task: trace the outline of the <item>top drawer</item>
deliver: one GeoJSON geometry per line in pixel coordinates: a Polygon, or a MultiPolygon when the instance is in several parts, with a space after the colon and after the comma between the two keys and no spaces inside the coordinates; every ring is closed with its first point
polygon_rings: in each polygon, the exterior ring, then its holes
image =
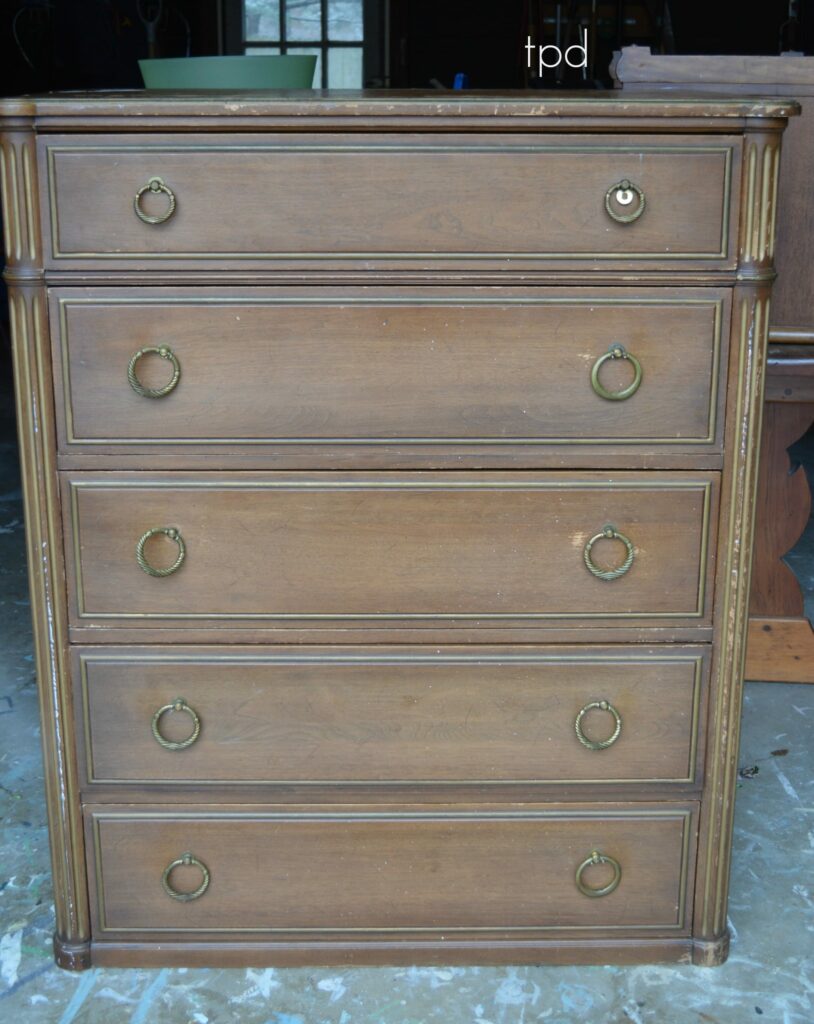
{"type": "Polygon", "coordinates": [[[273,134],[210,136],[131,135],[50,137],[41,140],[46,196],[51,220],[49,266],[170,268],[196,266],[208,262],[235,269],[265,263],[276,269],[531,269],[555,264],[652,268],[700,262],[713,269],[734,266],[733,207],[740,140],[728,137],[376,134],[273,134]],[[627,179],[632,187],[620,195],[615,186],[627,179]]]}

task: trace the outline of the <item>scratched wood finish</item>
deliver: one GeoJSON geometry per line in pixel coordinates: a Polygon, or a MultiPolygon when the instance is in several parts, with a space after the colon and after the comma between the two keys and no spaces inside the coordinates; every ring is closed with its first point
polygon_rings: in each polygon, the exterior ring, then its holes
{"type": "MultiPolygon", "coordinates": [[[[395,625],[428,618],[450,623],[463,616],[506,623],[526,617],[615,619],[617,626],[655,618],[709,620],[709,600],[704,597],[710,565],[704,554],[717,479],[713,474],[569,474],[515,477],[488,473],[450,478],[442,474],[349,476],[189,474],[183,481],[171,475],[108,474],[65,477],[66,531],[76,539],[69,566],[72,620],[115,624],[117,618],[132,627],[193,617],[199,627],[217,619],[333,619],[395,625]],[[633,566],[623,577],[606,582],[589,573],[582,557],[586,543],[609,523],[630,539],[635,551],[633,566]],[[178,529],[187,548],[179,571],[161,580],[146,574],[136,562],[136,542],[155,526],[178,529]]],[[[597,540],[592,555],[599,568],[616,568],[627,556],[621,540],[597,540]]],[[[176,543],[161,534],[145,544],[146,559],[157,569],[174,563],[176,543]]]]}
{"type": "MultiPolygon", "coordinates": [[[[556,929],[662,929],[679,935],[686,927],[683,885],[688,868],[686,844],[693,826],[689,806],[628,807],[614,815],[611,806],[559,810],[549,805],[536,817],[532,804],[495,811],[356,808],[335,813],[310,806],[275,814],[246,807],[243,812],[138,812],[126,806],[89,807],[87,836],[99,882],[92,904],[94,925],[100,938],[148,935],[179,935],[240,937],[274,932],[342,937],[359,929],[405,937],[413,933],[521,930],[531,933],[556,929]],[[210,887],[200,899],[183,904],[166,896],[161,884],[163,869],[188,850],[210,870],[210,887]],[[588,898],[575,887],[575,870],[595,849],[614,857],[623,871],[617,889],[605,897],[588,898]]],[[[180,866],[169,879],[180,891],[195,889],[202,879],[198,868],[180,866]]],[[[584,882],[593,887],[605,886],[614,875],[609,864],[586,868],[584,882]]]]}
{"type": "Polygon", "coordinates": [[[64,588],[63,540],[59,509],[53,386],[46,349],[48,345],[46,290],[39,271],[42,261],[41,215],[34,198],[37,178],[36,137],[31,122],[5,122],[0,104],[0,194],[3,206],[4,276],[8,284],[8,307],[14,370],[20,469],[24,508],[29,591],[32,618],[33,654],[39,701],[45,804],[48,821],[55,918],[54,940],[62,965],[78,971],[89,967],[89,919],[81,801],[76,775],[74,719],[71,711],[67,611],[63,598],[64,588]]]}
{"type": "Polygon", "coordinates": [[[763,96],[708,96],[701,102],[686,94],[641,96],[632,101],[615,91],[568,91],[544,92],[524,90],[468,91],[464,96],[432,89],[369,89],[365,90],[305,90],[141,92],[135,97],[130,91],[77,91],[8,98],[3,101],[2,115],[7,118],[29,119],[38,116],[38,125],[49,132],[61,130],[83,131],[92,128],[109,132],[124,128],[133,133],[152,133],[159,129],[238,132],[250,127],[254,132],[276,128],[293,131],[340,129],[364,132],[371,130],[437,130],[441,125],[460,130],[471,127],[502,134],[510,127],[532,129],[539,134],[558,134],[563,130],[585,132],[608,125],[612,129],[664,131],[666,123],[696,134],[716,134],[743,131],[743,118],[784,119],[796,114],[794,101],[763,96]]]}
{"type": "MultiPolygon", "coordinates": [[[[260,447],[259,465],[275,440],[303,449],[305,459],[316,444],[356,441],[374,446],[407,438],[419,445],[457,441],[467,452],[466,443],[577,444],[634,444],[692,451],[700,446],[721,450],[718,374],[727,307],[725,291],[656,291],[645,298],[634,290],[522,291],[461,288],[441,294],[430,288],[379,292],[333,289],[316,296],[290,290],[178,291],[170,298],[154,290],[57,291],[51,293],[54,362],[61,412],[61,452],[152,452],[177,442],[176,463],[183,464],[185,450],[206,451],[219,444],[222,459],[260,447]],[[181,380],[172,393],[158,400],[136,394],[124,373],[139,348],[169,346],[181,365],[181,380]],[[593,365],[619,344],[640,361],[644,375],[638,392],[625,401],[611,401],[599,396],[590,384],[593,365]]],[[[154,353],[138,361],[137,376],[147,387],[160,388],[172,377],[171,365],[154,353]]],[[[601,385],[612,392],[624,390],[635,377],[629,360],[606,360],[600,372],[601,385]]]]}
{"type": "MultiPolygon", "coordinates": [[[[736,138],[700,139],[695,136],[571,136],[448,134],[404,136],[382,132],[370,137],[303,134],[232,135],[228,140],[205,135],[153,135],[147,140],[124,135],[43,137],[39,155],[49,174],[42,182],[42,201],[53,209],[45,266],[136,267],[171,261],[172,265],[239,265],[262,260],[320,266],[342,257],[369,267],[393,265],[402,260],[463,266],[480,259],[514,259],[535,263],[558,261],[640,266],[700,262],[726,268],[735,265],[730,216],[731,180],[738,147],[736,138]],[[146,224],[133,215],[133,195],[157,175],[176,195],[177,209],[163,224],[146,224]],[[606,190],[626,178],[645,191],[648,207],[635,224],[620,225],[604,211],[606,190]]],[[[169,202],[165,194],[142,197],[144,212],[161,217],[169,202]]]]}
{"type": "MultiPolygon", "coordinates": [[[[481,781],[492,784],[523,780],[591,783],[591,791],[615,782],[691,782],[696,773],[694,741],[706,683],[705,648],[649,651],[584,647],[478,651],[409,649],[395,654],[369,649],[341,654],[329,649],[254,652],[250,649],[196,650],[174,655],[165,648],[105,653],[93,648],[79,652],[74,697],[82,738],[83,784],[161,782],[169,799],[183,798],[185,783],[325,782],[334,784],[481,781]],[[200,718],[200,736],[180,752],[161,747],[152,734],[153,715],[181,695],[200,718]],[[608,700],[622,718],[621,737],[605,750],[590,750],[578,741],[574,722],[585,704],[608,700]]],[[[610,712],[595,708],[582,719],[583,736],[594,742],[608,740],[616,726],[610,712]]],[[[160,716],[160,734],[171,743],[186,740],[193,730],[189,713],[171,710],[160,716]]]]}

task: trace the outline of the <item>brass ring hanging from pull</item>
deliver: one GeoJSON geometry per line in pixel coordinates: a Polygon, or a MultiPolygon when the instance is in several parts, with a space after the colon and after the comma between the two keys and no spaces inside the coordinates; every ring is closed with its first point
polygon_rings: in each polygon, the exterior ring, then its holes
{"type": "Polygon", "coordinates": [[[147,183],[138,190],[134,198],[134,209],[137,216],[145,223],[151,225],[156,225],[166,222],[174,214],[177,203],[175,194],[164,182],[162,178],[154,176],[147,183]],[[147,214],[141,207],[142,196],[149,192],[155,194],[163,193],[168,198],[168,205],[163,213],[155,216],[147,214]]]}
{"type": "Polygon", "coordinates": [[[180,751],[192,745],[197,739],[201,730],[200,718],[193,708],[183,698],[179,697],[159,708],[153,715],[151,726],[154,737],[159,744],[166,749],[173,751],[180,751]],[[184,712],[192,719],[193,731],[186,739],[179,741],[169,741],[160,733],[160,722],[163,715],[171,711],[184,712]]]}
{"type": "Polygon", "coordinates": [[[611,401],[622,401],[628,399],[638,390],[643,378],[643,371],[639,360],[631,353],[626,350],[622,345],[617,344],[611,346],[608,351],[597,359],[591,370],[591,385],[596,394],[603,399],[611,401]],[[620,391],[614,392],[607,390],[602,384],[599,377],[602,366],[609,360],[621,360],[630,362],[634,372],[634,377],[631,383],[620,391]]]}
{"type": "Polygon", "coordinates": [[[605,209],[609,216],[615,221],[621,224],[629,224],[640,218],[645,209],[646,201],[644,191],[626,178],[608,188],[605,197],[605,209]],[[612,205],[612,200],[622,207],[626,207],[633,203],[634,197],[638,199],[637,205],[630,213],[619,213],[612,205]]]}
{"type": "Polygon", "coordinates": [[[579,742],[589,750],[596,751],[606,749],[615,743],[621,734],[622,722],[620,714],[612,704],[605,700],[590,702],[581,708],[576,717],[575,724],[575,731],[579,742]],[[605,711],[611,714],[615,722],[614,732],[606,739],[601,741],[594,741],[587,738],[582,729],[582,722],[585,715],[593,709],[605,711]]]}
{"type": "Polygon", "coordinates": [[[128,365],[127,375],[129,383],[134,392],[140,396],[155,399],[164,397],[172,392],[178,384],[181,374],[180,363],[172,350],[166,346],[141,348],[133,354],[128,365]],[[137,365],[141,358],[149,354],[154,354],[171,363],[173,370],[172,376],[168,383],[159,388],[150,388],[144,385],[137,376],[137,365]]]}
{"type": "Polygon", "coordinates": [[[576,871],[575,881],[580,892],[589,897],[602,897],[610,894],[618,887],[622,874],[621,866],[615,858],[594,850],[579,866],[576,871]],[[608,864],[613,868],[614,875],[611,881],[603,887],[593,888],[584,883],[582,879],[583,872],[591,865],[608,864]]]}
{"type": "Polygon", "coordinates": [[[179,531],[172,527],[151,528],[145,532],[136,544],[136,559],[139,566],[145,573],[154,577],[162,578],[172,575],[180,568],[185,558],[186,552],[185,544],[179,531]],[[171,566],[161,569],[154,568],[147,560],[144,551],[145,544],[152,537],[159,534],[165,535],[177,545],[178,551],[177,558],[171,566]]]}
{"type": "Polygon", "coordinates": [[[584,548],[584,560],[586,567],[591,574],[604,581],[611,581],[617,579],[627,573],[633,564],[635,554],[633,545],[629,538],[615,529],[612,525],[606,525],[601,532],[590,538],[584,548]],[[593,562],[591,553],[595,543],[601,539],[618,540],[626,547],[626,556],[624,562],[616,568],[605,570],[601,569],[593,562]]]}
{"type": "Polygon", "coordinates": [[[181,902],[189,902],[199,898],[205,893],[209,886],[210,880],[210,873],[205,864],[189,852],[185,852],[178,858],[170,863],[165,869],[162,875],[162,885],[166,894],[172,898],[181,902]],[[189,892],[183,892],[175,889],[170,883],[170,875],[175,868],[182,866],[196,866],[202,874],[202,880],[197,889],[189,892]]]}

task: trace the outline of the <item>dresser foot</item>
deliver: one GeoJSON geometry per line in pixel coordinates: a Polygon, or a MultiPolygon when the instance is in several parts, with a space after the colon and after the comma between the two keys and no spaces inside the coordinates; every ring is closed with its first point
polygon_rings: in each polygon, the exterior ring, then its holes
{"type": "Polygon", "coordinates": [[[91,965],[90,946],[90,940],[78,943],[65,941],[55,934],[53,944],[56,964],[63,969],[77,972],[89,969],[91,965]]]}
{"type": "Polygon", "coordinates": [[[693,944],[693,963],[698,966],[713,967],[722,965],[728,959],[730,948],[730,934],[728,929],[720,937],[714,940],[704,940],[694,939],[693,944]]]}

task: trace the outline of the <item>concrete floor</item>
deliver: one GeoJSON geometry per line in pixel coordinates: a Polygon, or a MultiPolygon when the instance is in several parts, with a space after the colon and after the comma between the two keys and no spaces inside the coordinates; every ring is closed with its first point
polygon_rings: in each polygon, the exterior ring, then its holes
{"type": "MultiPolygon", "coordinates": [[[[76,976],[57,969],[50,960],[53,911],[23,545],[22,517],[13,439],[0,444],[0,870],[0,1021],[30,1024],[468,1024],[575,1024],[749,1024],[813,1024],[814,1008],[814,687],[752,683],[746,689],[741,765],[760,769],[741,782],[738,794],[731,898],[732,954],[726,965],[715,970],[686,967],[458,968],[93,970],[76,976]]],[[[810,530],[790,561],[814,594],[814,530],[810,530]]],[[[7,423],[0,416],[0,436],[13,436],[7,423]]]]}

